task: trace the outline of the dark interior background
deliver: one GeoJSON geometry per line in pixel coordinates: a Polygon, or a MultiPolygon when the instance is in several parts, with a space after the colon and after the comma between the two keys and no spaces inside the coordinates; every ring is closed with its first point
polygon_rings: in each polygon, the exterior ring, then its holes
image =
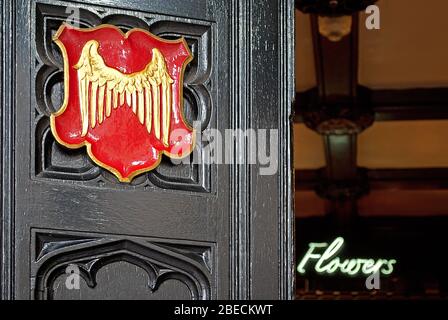
{"type": "Polygon", "coordinates": [[[294,130],[295,172],[296,255],[299,262],[311,242],[329,242],[342,235],[346,240],[341,257],[393,258],[399,261],[392,275],[381,279],[381,289],[369,291],[364,287],[365,278],[352,278],[341,276],[296,275],[297,299],[318,298],[322,299],[433,298],[446,298],[448,289],[446,253],[448,218],[448,148],[445,141],[448,135],[448,46],[443,34],[448,26],[444,14],[448,9],[448,3],[443,0],[432,0],[424,4],[404,0],[384,1],[314,1],[298,0],[296,4],[296,110],[294,130]],[[363,8],[374,3],[380,8],[380,30],[368,30],[365,26],[366,15],[363,8]],[[338,41],[331,40],[325,30],[331,29],[331,22],[343,35],[338,41]]]}

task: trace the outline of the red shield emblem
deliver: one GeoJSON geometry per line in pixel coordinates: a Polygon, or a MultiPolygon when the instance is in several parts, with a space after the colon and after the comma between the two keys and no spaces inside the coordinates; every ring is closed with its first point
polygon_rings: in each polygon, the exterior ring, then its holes
{"type": "Polygon", "coordinates": [[[53,38],[62,51],[64,62],[64,103],[58,112],[51,115],[51,129],[57,141],[66,147],[75,148],[86,146],[88,154],[94,162],[112,172],[123,182],[130,182],[135,175],[154,169],[160,162],[162,154],[172,158],[181,158],[187,156],[193,150],[195,135],[192,129],[185,122],[183,116],[183,76],[185,67],[193,58],[184,39],[174,40],[165,40],[157,37],[144,30],[134,28],[125,34],[115,26],[105,25],[87,29],[79,29],[63,24],[53,38]]]}

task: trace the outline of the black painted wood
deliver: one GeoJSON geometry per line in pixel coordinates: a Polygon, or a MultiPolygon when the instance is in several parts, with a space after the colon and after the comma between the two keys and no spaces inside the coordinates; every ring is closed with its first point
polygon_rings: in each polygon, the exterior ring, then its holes
{"type": "MultiPolygon", "coordinates": [[[[294,216],[292,208],[291,114],[293,95],[293,1],[218,0],[170,1],[124,1],[112,0],[75,2],[51,0],[24,1],[4,0],[2,4],[2,107],[1,120],[2,128],[1,187],[2,193],[1,290],[3,299],[30,299],[73,298],[73,294],[61,288],[61,275],[69,263],[81,268],[85,283],[76,298],[102,297],[106,298],[123,297],[123,289],[128,296],[133,296],[132,287],[140,288],[139,279],[149,280],[148,298],[165,297],[203,299],[293,298],[294,289],[293,232],[294,216]],[[61,59],[57,49],[50,41],[51,34],[67,17],[67,5],[80,9],[82,27],[106,23],[116,24],[125,30],[134,27],[144,28],[162,36],[185,36],[195,56],[185,78],[186,117],[189,121],[200,118],[203,128],[278,129],[279,172],[271,176],[259,176],[259,165],[172,165],[166,162],[154,172],[137,178],[131,185],[118,183],[111,175],[92,164],[83,150],[72,151],[56,145],[48,131],[48,117],[62,97],[61,59]],[[112,275],[119,275],[121,281],[113,281],[112,275]],[[108,278],[111,284],[97,283],[108,278]]],[[[236,141],[235,159],[248,157],[247,141],[236,141]]],[[[146,293],[138,288],[138,297],[146,293]]],[[[196,149],[204,153],[201,143],[196,149]]]]}
{"type": "Polygon", "coordinates": [[[1,143],[2,147],[1,168],[2,176],[0,189],[2,193],[1,208],[1,272],[0,276],[1,284],[1,295],[2,299],[11,299],[13,295],[14,255],[13,245],[14,245],[13,233],[14,227],[14,167],[15,153],[13,152],[14,140],[14,114],[12,111],[15,107],[15,101],[14,97],[15,89],[15,74],[14,70],[15,60],[15,16],[12,3],[6,1],[2,1],[2,9],[1,24],[2,28],[1,37],[1,100],[2,104],[1,109],[1,143]]]}

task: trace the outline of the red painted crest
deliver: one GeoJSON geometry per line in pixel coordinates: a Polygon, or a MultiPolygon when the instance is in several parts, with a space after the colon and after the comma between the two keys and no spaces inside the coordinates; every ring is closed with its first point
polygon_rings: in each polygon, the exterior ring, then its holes
{"type": "Polygon", "coordinates": [[[144,30],[134,28],[125,34],[113,25],[102,25],[94,28],[80,29],[63,24],[53,38],[62,51],[64,62],[64,103],[58,112],[51,115],[51,129],[58,142],[69,148],[79,148],[86,145],[89,156],[94,162],[112,172],[123,182],[130,182],[135,175],[154,169],[160,163],[162,154],[172,158],[183,158],[193,151],[195,135],[192,129],[186,124],[183,117],[183,76],[185,67],[193,58],[184,39],[174,40],[165,40],[157,37],[144,30]]]}

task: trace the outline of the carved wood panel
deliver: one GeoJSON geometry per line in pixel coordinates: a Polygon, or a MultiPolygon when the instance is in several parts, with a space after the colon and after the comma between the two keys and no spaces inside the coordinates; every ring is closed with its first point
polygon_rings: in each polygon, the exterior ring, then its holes
{"type": "MultiPolygon", "coordinates": [[[[167,293],[176,298],[262,299],[292,298],[294,280],[291,146],[290,118],[293,93],[293,2],[288,0],[150,0],[91,0],[75,1],[41,0],[22,1],[4,0],[1,41],[2,108],[1,113],[2,176],[0,289],[3,299],[54,298],[122,297],[106,292],[112,288],[123,289],[131,296],[157,298],[167,293]],[[62,62],[57,48],[49,41],[57,26],[71,14],[65,11],[68,5],[79,9],[83,28],[109,22],[124,29],[140,27],[165,37],[185,36],[195,57],[187,72],[185,91],[187,120],[201,119],[202,128],[237,129],[278,128],[278,173],[271,176],[259,176],[259,165],[187,166],[165,163],[156,171],[137,178],[131,185],[119,184],[115,178],[93,165],[82,150],[67,150],[54,143],[48,131],[48,116],[62,101],[62,62]],[[78,294],[64,290],[63,264],[74,263],[86,272],[78,294]],[[184,275],[183,280],[166,280],[151,294],[151,286],[166,272],[184,275]],[[112,285],[103,280],[120,273],[124,276],[112,285]]],[[[236,141],[234,161],[248,153],[248,144],[244,141],[236,141]]]]}
{"type": "MultiPolygon", "coordinates": [[[[175,293],[185,287],[188,288],[189,298],[205,300],[212,297],[211,281],[213,281],[215,252],[213,244],[162,239],[152,239],[137,237],[125,237],[108,235],[79,233],[34,229],[32,233],[31,289],[32,287],[31,299],[53,299],[68,289],[65,285],[65,279],[69,274],[68,268],[76,267],[85,285],[70,290],[85,290],[75,293],[78,297],[83,298],[90,294],[88,288],[99,291],[98,296],[104,297],[106,293],[101,291],[103,286],[107,287],[108,283],[101,283],[98,279],[105,281],[104,277],[96,276],[112,265],[125,262],[139,268],[129,269],[138,279],[146,281],[142,284],[147,286],[147,298],[151,298],[167,281],[177,280],[170,284],[172,288],[170,298],[176,299],[175,293]],[[139,277],[139,270],[145,273],[146,277],[139,277]]],[[[122,288],[117,286],[118,278],[106,280],[115,283],[115,288],[122,288]]],[[[127,279],[132,279],[132,274],[126,274],[127,279]]],[[[137,286],[143,285],[137,282],[137,286]]]]}
{"type": "Polygon", "coordinates": [[[185,38],[192,52],[194,58],[187,67],[184,82],[184,115],[191,127],[194,121],[200,121],[200,131],[210,127],[215,127],[213,114],[215,111],[212,103],[215,92],[213,77],[213,61],[212,42],[214,26],[212,22],[131,11],[124,13],[112,8],[99,7],[60,2],[56,5],[51,4],[41,2],[35,3],[35,24],[31,27],[34,38],[31,60],[35,62],[31,72],[36,76],[32,87],[33,89],[32,132],[34,144],[33,153],[35,161],[32,165],[34,179],[69,181],[95,186],[107,186],[121,188],[141,188],[148,189],[156,187],[170,189],[208,193],[212,191],[212,166],[201,161],[195,164],[193,158],[205,160],[203,141],[198,141],[194,153],[190,156],[190,163],[174,163],[165,157],[159,167],[134,179],[130,186],[122,184],[110,173],[95,165],[88,157],[85,149],[70,150],[58,144],[52,136],[49,125],[49,115],[57,111],[63,100],[63,61],[59,50],[51,38],[63,22],[70,22],[71,9],[79,9],[79,26],[84,28],[96,26],[100,24],[111,24],[120,27],[124,32],[136,27],[147,30],[166,39],[185,38]]]}

